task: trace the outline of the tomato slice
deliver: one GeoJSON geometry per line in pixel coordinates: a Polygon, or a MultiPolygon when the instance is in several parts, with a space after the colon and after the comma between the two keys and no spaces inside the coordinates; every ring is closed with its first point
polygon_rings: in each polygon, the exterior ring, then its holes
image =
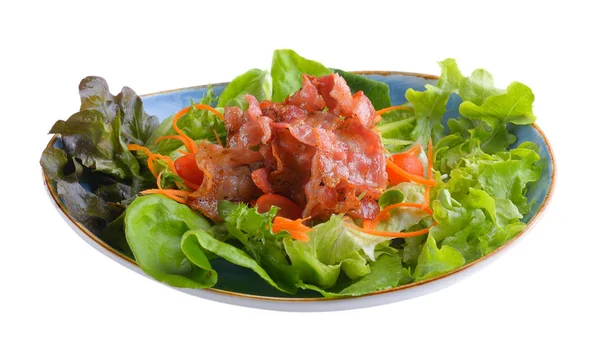
{"type": "Polygon", "coordinates": [[[283,196],[276,194],[264,194],[257,199],[256,205],[258,212],[262,213],[266,212],[270,210],[271,206],[276,206],[280,208],[277,213],[277,217],[278,216],[284,217],[293,220],[298,219],[302,217],[302,210],[299,206],[289,199],[283,196]]]}
{"type": "MultiPolygon", "coordinates": [[[[411,154],[407,153],[400,153],[392,156],[392,160],[398,167],[411,174],[416,175],[422,177],[424,176],[424,169],[423,165],[419,159],[415,156],[411,154]]],[[[389,168],[386,168],[388,174],[388,178],[393,185],[396,185],[402,182],[408,182],[409,180],[393,171],[389,168]]]]}
{"type": "MultiPolygon", "coordinates": [[[[204,175],[202,171],[197,166],[194,154],[187,154],[182,157],[178,158],[174,163],[177,174],[186,181],[198,186],[200,186],[202,183],[204,175]]],[[[185,184],[188,185],[188,183],[185,184]]]]}

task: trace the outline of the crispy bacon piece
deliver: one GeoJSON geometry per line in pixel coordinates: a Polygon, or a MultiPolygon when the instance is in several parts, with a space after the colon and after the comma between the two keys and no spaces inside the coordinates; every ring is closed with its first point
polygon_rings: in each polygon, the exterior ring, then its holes
{"type": "Polygon", "coordinates": [[[198,190],[190,194],[186,203],[192,208],[200,211],[206,216],[215,221],[220,221],[217,211],[217,204],[219,200],[226,200],[240,202],[247,202],[261,195],[261,191],[252,180],[252,171],[263,159],[261,153],[242,147],[224,148],[218,145],[205,142],[198,145],[199,150],[196,156],[196,161],[200,170],[204,173],[204,179],[198,190]]]}
{"type": "Polygon", "coordinates": [[[245,112],[236,107],[225,108],[225,124],[228,134],[227,149],[207,143],[201,144],[196,160],[205,177],[200,189],[190,195],[188,202],[191,207],[200,210],[212,219],[217,219],[216,206],[219,199],[250,202],[262,193],[274,193],[287,197],[303,208],[303,215],[325,220],[332,214],[344,213],[357,218],[373,219],[379,211],[377,199],[385,187],[387,179],[383,146],[378,135],[372,128],[375,124],[375,111],[369,99],[361,91],[352,95],[350,89],[343,78],[336,74],[319,77],[303,75],[302,89],[291,95],[282,103],[267,101],[258,102],[251,94],[246,96],[249,106],[245,112]]]}
{"type": "Polygon", "coordinates": [[[302,77],[302,88],[297,92],[287,98],[284,103],[287,105],[293,105],[305,110],[310,113],[321,111],[325,108],[326,104],[323,98],[319,93],[319,91],[313,82],[314,77],[304,74],[302,77]]]}

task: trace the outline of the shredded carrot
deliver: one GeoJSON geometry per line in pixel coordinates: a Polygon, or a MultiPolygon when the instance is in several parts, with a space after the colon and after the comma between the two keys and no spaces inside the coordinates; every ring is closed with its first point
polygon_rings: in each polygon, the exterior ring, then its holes
{"type": "Polygon", "coordinates": [[[415,143],[412,147],[405,151],[403,153],[409,154],[414,156],[418,156],[420,153],[422,149],[421,144],[419,143],[415,143]]]}
{"type": "Polygon", "coordinates": [[[143,146],[135,144],[129,144],[127,147],[129,151],[141,151],[148,155],[151,155],[152,153],[149,149],[143,146]]]}
{"type": "Polygon", "coordinates": [[[418,236],[428,234],[430,227],[415,231],[407,232],[392,232],[376,230],[362,228],[353,224],[345,223],[346,226],[370,235],[387,237],[396,238],[402,238],[418,236]]]}
{"type": "Polygon", "coordinates": [[[376,227],[375,223],[377,222],[376,220],[377,218],[371,220],[367,219],[364,219],[363,222],[363,226],[365,229],[372,230],[376,227]]]}
{"type": "Polygon", "coordinates": [[[393,106],[378,110],[377,112],[376,110],[376,115],[380,115],[386,113],[390,111],[397,110],[413,110],[413,108],[408,106],[399,105],[397,106],[393,106]]]}
{"type": "Polygon", "coordinates": [[[178,134],[184,139],[183,143],[186,147],[188,150],[188,152],[196,154],[198,151],[197,145],[196,145],[195,141],[188,136],[177,126],[177,122],[182,115],[185,114],[180,111],[175,116],[172,121],[173,127],[173,128],[176,132],[178,134]]]}
{"type": "Polygon", "coordinates": [[[216,130],[217,129],[213,129],[213,132],[219,145],[222,147],[224,147],[224,146],[216,130]]]}
{"type": "Polygon", "coordinates": [[[177,172],[173,161],[170,157],[161,155],[159,154],[154,154],[155,158],[161,160],[166,161],[169,168],[173,173],[177,174],[177,172]]]}
{"type": "Polygon", "coordinates": [[[158,174],[156,183],[157,185],[157,189],[149,189],[140,192],[143,194],[161,194],[170,198],[178,202],[185,204],[188,196],[189,192],[181,190],[169,189],[162,189],[161,179],[163,171],[158,174]]]}
{"type": "Polygon", "coordinates": [[[291,220],[280,216],[276,216],[273,221],[272,228],[273,233],[278,233],[282,231],[286,231],[296,240],[307,242],[311,240],[307,233],[313,230],[302,223],[302,222],[310,218],[291,220]]]}
{"type": "Polygon", "coordinates": [[[131,151],[141,151],[145,153],[148,156],[147,163],[149,169],[154,176],[157,177],[157,173],[155,171],[153,167],[153,163],[155,159],[157,159],[158,154],[155,154],[151,152],[148,148],[138,145],[134,144],[130,144],[126,147],[131,151]]]}
{"type": "Polygon", "coordinates": [[[150,189],[139,192],[144,195],[149,194],[161,194],[172,199],[177,202],[184,204],[187,202],[187,197],[189,194],[189,192],[185,191],[170,189],[150,189]]]}
{"type": "Polygon", "coordinates": [[[372,220],[367,220],[370,221],[366,226],[363,221],[363,225],[366,229],[370,229],[374,228],[378,225],[380,221],[388,217],[391,210],[402,207],[415,208],[423,210],[431,215],[433,213],[431,209],[421,204],[415,203],[408,203],[404,202],[402,203],[398,203],[387,206],[381,210],[377,216],[372,220]]]}
{"type": "MultiPolygon", "coordinates": [[[[195,141],[185,134],[177,125],[177,121],[190,110],[193,106],[188,106],[175,114],[172,121],[173,127],[176,133],[184,139],[180,139],[185,145],[189,152],[196,154],[198,151],[195,141]]],[[[210,111],[222,120],[224,120],[224,116],[218,111],[212,107],[208,105],[200,104],[195,104],[192,108],[199,110],[206,110],[210,111]]],[[[166,137],[162,139],[167,139],[166,137]]]]}
{"type": "Polygon", "coordinates": [[[435,181],[429,180],[419,176],[410,173],[397,166],[391,159],[386,160],[386,165],[393,171],[407,179],[413,182],[421,184],[427,186],[435,186],[435,181]]]}

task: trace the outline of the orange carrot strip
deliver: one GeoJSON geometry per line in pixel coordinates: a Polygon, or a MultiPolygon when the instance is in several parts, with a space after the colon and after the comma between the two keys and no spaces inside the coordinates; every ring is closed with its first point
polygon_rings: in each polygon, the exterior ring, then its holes
{"type": "Polygon", "coordinates": [[[389,216],[389,212],[394,209],[404,207],[414,208],[421,209],[428,213],[428,214],[432,214],[432,210],[425,206],[421,204],[415,203],[397,203],[384,207],[379,213],[375,218],[376,219],[370,220],[369,226],[363,224],[366,229],[375,228],[379,223],[382,220],[387,216],[389,216]]]}
{"type": "Polygon", "coordinates": [[[129,151],[141,151],[148,155],[151,155],[152,153],[149,149],[143,146],[135,144],[129,144],[127,147],[129,151]]]}
{"type": "Polygon", "coordinates": [[[157,175],[153,169],[153,165],[152,163],[154,159],[154,154],[147,148],[146,147],[135,144],[129,144],[127,147],[129,151],[140,151],[144,153],[148,156],[148,160],[147,161],[149,170],[150,170],[156,178],[157,175]]]}
{"type": "Polygon", "coordinates": [[[397,110],[413,110],[413,108],[408,106],[399,105],[397,106],[393,106],[378,110],[377,112],[376,110],[376,115],[380,115],[386,113],[390,111],[397,110]]]}
{"type": "Polygon", "coordinates": [[[200,104],[195,104],[194,107],[195,109],[200,110],[207,110],[211,112],[216,115],[219,119],[224,120],[224,116],[218,111],[212,107],[208,105],[200,104]]]}
{"type": "Polygon", "coordinates": [[[435,186],[435,181],[429,180],[419,176],[410,173],[397,166],[392,160],[388,159],[387,161],[386,159],[386,165],[392,170],[398,174],[413,182],[421,184],[427,186],[435,186]]]}
{"type": "Polygon", "coordinates": [[[222,147],[224,146],[216,130],[217,129],[213,129],[213,132],[219,145],[222,147]]]}
{"type": "Polygon", "coordinates": [[[156,154],[150,154],[148,157],[147,161],[147,165],[152,174],[156,177],[158,176],[158,175],[154,169],[153,163],[156,159],[156,154]]]}
{"type": "Polygon", "coordinates": [[[272,229],[273,233],[278,233],[282,231],[286,231],[296,240],[307,242],[311,240],[310,239],[307,233],[313,230],[301,223],[309,218],[292,220],[282,217],[278,216],[273,220],[272,229]]]}
{"type": "MultiPolygon", "coordinates": [[[[190,110],[192,106],[188,106],[175,114],[172,121],[175,132],[181,136],[186,139],[187,142],[184,142],[189,152],[196,154],[198,150],[196,145],[194,141],[185,134],[177,125],[177,121],[190,110]]],[[[223,115],[215,109],[208,105],[198,104],[193,105],[193,107],[198,110],[207,110],[213,113],[222,120],[224,120],[223,115]]]]}
{"type": "Polygon", "coordinates": [[[405,153],[410,154],[414,156],[418,156],[420,153],[422,149],[421,144],[419,143],[415,143],[412,147],[401,153],[405,153]]]}
{"type": "Polygon", "coordinates": [[[142,191],[140,193],[145,195],[148,194],[161,194],[172,199],[173,200],[180,203],[185,204],[187,201],[187,197],[189,193],[189,192],[185,191],[166,189],[150,189],[142,191]]]}
{"type": "Polygon", "coordinates": [[[428,234],[430,227],[419,230],[410,232],[392,232],[376,230],[367,229],[359,227],[353,224],[345,223],[346,226],[370,235],[381,236],[385,237],[400,238],[412,237],[422,235],[428,234]]]}
{"type": "Polygon", "coordinates": [[[363,222],[363,227],[366,229],[371,230],[375,228],[376,227],[375,223],[377,222],[377,216],[376,218],[371,220],[367,219],[364,219],[363,222]]]}
{"type": "Polygon", "coordinates": [[[169,168],[174,174],[177,174],[176,168],[174,163],[172,159],[170,157],[161,155],[159,154],[154,154],[154,157],[157,159],[161,160],[166,161],[169,168]]]}

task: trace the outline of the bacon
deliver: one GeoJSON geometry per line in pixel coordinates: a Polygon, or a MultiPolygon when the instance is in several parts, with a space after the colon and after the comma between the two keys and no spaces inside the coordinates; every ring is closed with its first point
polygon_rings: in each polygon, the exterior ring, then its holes
{"type": "Polygon", "coordinates": [[[359,121],[362,125],[369,129],[375,126],[376,122],[376,112],[371,102],[365,94],[361,90],[352,96],[352,111],[353,117],[359,121]]]}
{"type": "Polygon", "coordinates": [[[323,98],[330,112],[339,116],[351,116],[352,112],[352,94],[350,89],[343,78],[336,74],[331,74],[317,78],[312,81],[319,91],[323,98]]]}
{"type": "Polygon", "coordinates": [[[262,193],[252,180],[252,169],[263,159],[260,153],[242,147],[224,148],[218,145],[204,142],[199,144],[196,156],[196,161],[199,168],[204,174],[204,179],[199,189],[188,196],[187,204],[192,208],[200,211],[206,216],[215,221],[220,221],[217,210],[217,204],[219,200],[226,200],[238,202],[249,202],[262,193]]]}
{"type": "Polygon", "coordinates": [[[260,168],[255,170],[251,173],[251,177],[254,183],[263,193],[267,194],[274,193],[274,190],[271,184],[268,180],[268,170],[265,168],[260,168]]]}
{"type": "Polygon", "coordinates": [[[336,115],[346,118],[357,118],[366,128],[372,128],[375,124],[375,120],[376,116],[374,107],[370,101],[362,91],[358,91],[356,94],[352,95],[350,89],[347,85],[344,79],[337,74],[330,74],[332,75],[323,76],[312,80],[313,84],[316,86],[323,97],[329,110],[336,115]]]}
{"type": "Polygon", "coordinates": [[[202,143],[196,158],[199,167],[205,174],[204,181],[198,190],[190,195],[188,202],[191,207],[201,211],[213,220],[218,220],[216,208],[219,199],[250,202],[263,193],[275,193],[289,198],[303,208],[303,217],[311,216],[318,220],[325,220],[332,214],[346,214],[352,217],[372,219],[379,213],[377,200],[387,183],[384,149],[379,136],[372,128],[375,124],[375,111],[369,99],[360,91],[352,95],[350,89],[343,78],[336,74],[317,77],[302,75],[302,89],[291,95],[282,103],[276,103],[266,100],[259,103],[254,96],[247,95],[248,109],[244,112],[237,107],[225,108],[225,124],[228,134],[228,149],[206,143],[202,143]]]}
{"type": "Polygon", "coordinates": [[[299,107],[310,113],[323,110],[325,108],[326,104],[323,98],[319,93],[319,91],[313,83],[314,77],[304,74],[302,77],[302,88],[297,92],[290,96],[285,100],[285,104],[299,107]]]}
{"type": "Polygon", "coordinates": [[[273,120],[267,116],[263,116],[260,106],[256,98],[251,95],[246,95],[245,97],[249,104],[248,109],[244,114],[238,107],[229,107],[225,109],[225,124],[228,135],[228,145],[232,147],[251,147],[266,143],[271,137],[271,129],[270,124],[273,120]]]}

